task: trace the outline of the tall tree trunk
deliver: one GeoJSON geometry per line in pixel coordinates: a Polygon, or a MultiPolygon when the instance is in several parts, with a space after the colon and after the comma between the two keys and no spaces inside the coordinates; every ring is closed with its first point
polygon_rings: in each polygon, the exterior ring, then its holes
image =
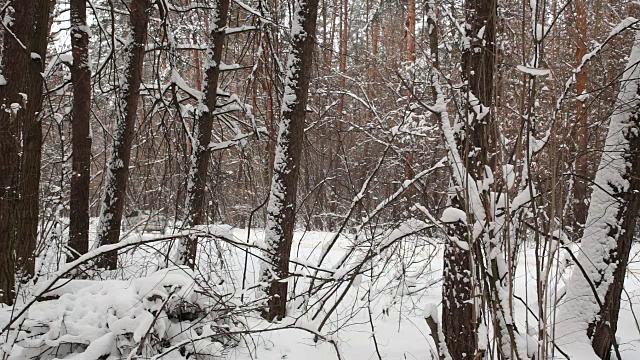
{"type": "Polygon", "coordinates": [[[0,178],[0,249],[0,302],[7,304],[12,304],[14,299],[15,265],[15,224],[18,218],[15,210],[18,205],[21,140],[22,123],[32,110],[28,101],[22,94],[28,94],[34,85],[29,83],[32,79],[24,75],[29,73],[32,67],[39,68],[40,60],[31,58],[30,45],[35,28],[34,23],[36,8],[32,2],[23,1],[13,3],[11,7],[7,9],[7,15],[14,20],[7,23],[7,28],[16,36],[5,36],[3,42],[2,73],[0,79],[0,95],[2,110],[0,114],[0,178]]]}
{"type": "Polygon", "coordinates": [[[416,0],[408,0],[408,13],[406,25],[407,61],[411,62],[415,62],[415,36],[416,14],[416,0]]]}
{"type": "MultiPolygon", "coordinates": [[[[200,99],[200,105],[197,110],[194,129],[190,171],[188,175],[187,195],[185,207],[186,225],[190,227],[206,222],[205,212],[206,196],[206,183],[210,154],[209,145],[211,138],[217,95],[218,82],[220,71],[219,65],[222,57],[224,35],[229,9],[229,0],[216,0],[213,4],[215,21],[210,33],[205,73],[205,86],[203,90],[203,99],[200,99]]],[[[197,237],[191,236],[180,240],[175,262],[180,265],[189,265],[192,269],[195,265],[197,252],[197,237]]]]}
{"type": "MultiPolygon", "coordinates": [[[[341,12],[341,29],[340,38],[339,71],[341,75],[339,79],[339,86],[340,90],[345,90],[346,84],[346,78],[342,75],[346,75],[347,62],[348,48],[349,26],[348,12],[349,8],[349,0],[342,0],[343,8],[341,12]]],[[[340,94],[339,102],[337,107],[338,115],[342,120],[344,109],[344,94],[340,94]]],[[[339,129],[339,139],[341,135],[340,132],[341,124],[339,121],[338,125],[339,129]]]]}
{"type": "Polygon", "coordinates": [[[37,236],[40,163],[40,153],[42,145],[42,129],[38,117],[42,105],[43,79],[42,74],[44,70],[49,24],[49,0],[37,0],[37,1],[14,3],[7,9],[8,15],[14,20],[5,26],[16,36],[5,36],[3,44],[3,70],[0,82],[0,97],[4,110],[0,112],[0,148],[2,155],[0,165],[0,246],[3,250],[0,259],[0,302],[12,304],[16,267],[25,278],[32,276],[34,272],[34,254],[37,236]]]}
{"type": "MultiPolygon", "coordinates": [[[[89,39],[86,16],[86,0],[71,0],[70,4],[71,22],[71,36],[73,63],[71,67],[71,77],[73,88],[72,130],[72,169],[70,195],[70,214],[69,247],[79,254],[84,254],[88,251],[90,175],[91,146],[90,127],[91,93],[91,71],[89,67],[88,48],[89,39]]],[[[77,256],[69,256],[70,261],[77,256]]]]}
{"type": "Polygon", "coordinates": [[[18,209],[18,223],[16,229],[16,256],[18,269],[22,270],[22,276],[26,278],[33,277],[35,269],[35,253],[38,230],[40,172],[41,164],[42,138],[42,125],[39,116],[42,109],[44,80],[43,75],[45,64],[49,32],[50,0],[37,0],[35,4],[36,10],[33,20],[33,34],[29,45],[32,61],[27,73],[29,86],[26,93],[27,99],[27,109],[22,120],[22,151],[20,175],[20,199],[18,209]]]}
{"type": "Polygon", "coordinates": [[[640,32],[636,32],[635,40],[622,81],[614,113],[611,117],[602,157],[595,178],[589,210],[577,260],[580,268],[574,270],[568,283],[565,299],[557,320],[556,341],[571,355],[572,351],[580,352],[580,359],[609,359],[612,346],[615,342],[621,295],[623,288],[629,255],[635,232],[637,214],[640,209],[640,137],[638,133],[640,126],[640,42],[640,32]],[[584,351],[585,346],[593,346],[594,354],[589,358],[584,351]]]}
{"type": "MultiPolygon", "coordinates": [[[[574,149],[575,163],[575,172],[573,192],[573,217],[572,221],[574,238],[580,238],[583,233],[588,210],[588,183],[591,183],[587,162],[588,132],[588,109],[583,100],[576,100],[576,117],[573,126],[573,137],[576,142],[574,149]]],[[[587,54],[587,9],[589,5],[586,0],[579,0],[575,3],[576,13],[575,34],[576,48],[575,57],[576,65],[581,64],[585,55],[587,54]]],[[[585,66],[582,71],[576,74],[576,81],[575,86],[577,95],[581,95],[587,91],[588,73],[588,68],[585,66]]]]}
{"type": "Polygon", "coordinates": [[[477,281],[476,276],[484,276],[482,268],[474,269],[482,263],[480,245],[482,239],[474,239],[469,227],[477,221],[478,216],[486,217],[481,221],[489,221],[488,189],[475,189],[476,183],[485,180],[485,166],[495,168],[494,151],[492,110],[493,102],[493,83],[495,44],[495,27],[496,5],[495,0],[469,0],[464,3],[467,15],[467,37],[471,43],[462,51],[462,76],[467,85],[463,115],[469,120],[462,120],[460,127],[464,133],[456,134],[457,149],[464,164],[464,173],[452,179],[456,194],[450,198],[450,206],[466,212],[467,222],[453,224],[448,230],[451,240],[445,245],[443,284],[443,331],[446,345],[451,356],[455,359],[471,359],[476,355],[478,338],[476,331],[478,314],[476,314],[474,285],[477,281]]]}
{"type": "Polygon", "coordinates": [[[283,318],[286,314],[288,282],[279,280],[288,277],[289,262],[295,222],[296,196],[300,160],[302,149],[309,83],[311,74],[318,5],[318,0],[296,0],[294,10],[291,33],[291,45],[287,62],[281,113],[271,189],[268,205],[268,213],[265,240],[267,248],[266,259],[262,269],[262,279],[267,284],[268,306],[263,312],[263,317],[270,320],[283,318]]]}
{"type": "Polygon", "coordinates": [[[36,244],[38,212],[38,190],[40,169],[41,129],[37,116],[41,109],[42,99],[44,62],[49,28],[50,0],[36,0],[38,1],[13,3],[7,10],[13,21],[6,24],[15,36],[5,36],[3,43],[3,67],[0,82],[0,97],[4,110],[0,112],[0,193],[0,248],[4,249],[0,253],[0,302],[9,304],[13,302],[16,264],[24,275],[33,275],[33,254],[36,244]],[[25,201],[19,202],[22,197],[25,201]]]}
{"type": "MultiPolygon", "coordinates": [[[[131,149],[136,121],[139,98],[139,91],[142,79],[144,54],[147,37],[147,27],[151,5],[150,0],[130,0],[130,40],[124,51],[127,57],[123,74],[121,80],[118,97],[118,116],[113,138],[112,152],[108,163],[100,217],[97,233],[98,245],[116,244],[119,240],[121,220],[123,214],[129,168],[131,149]]],[[[117,253],[110,253],[103,256],[99,261],[99,266],[108,269],[115,269],[117,265],[117,253]]]]}

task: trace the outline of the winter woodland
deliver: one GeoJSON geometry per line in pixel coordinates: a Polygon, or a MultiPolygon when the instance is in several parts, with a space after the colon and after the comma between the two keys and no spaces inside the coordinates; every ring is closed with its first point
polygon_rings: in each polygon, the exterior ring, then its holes
{"type": "Polygon", "coordinates": [[[627,0],[436,0],[0,0],[0,360],[36,359],[361,360],[375,359],[476,360],[513,359],[640,360],[640,48],[640,3],[627,0]]]}

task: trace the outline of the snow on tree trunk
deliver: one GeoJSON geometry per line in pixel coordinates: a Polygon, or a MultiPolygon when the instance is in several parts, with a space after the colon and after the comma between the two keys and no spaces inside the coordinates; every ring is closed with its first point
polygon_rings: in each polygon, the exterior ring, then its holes
{"type": "MultiPolygon", "coordinates": [[[[91,148],[90,126],[91,98],[91,71],[89,65],[88,49],[89,37],[86,16],[86,0],[71,0],[70,5],[71,27],[71,36],[73,63],[71,67],[71,73],[73,89],[72,130],[72,168],[70,194],[70,213],[69,246],[79,254],[83,254],[88,251],[90,172],[91,148]]],[[[70,256],[69,260],[73,259],[77,256],[70,256]]]]}
{"type": "Polygon", "coordinates": [[[265,318],[271,320],[285,317],[288,284],[279,280],[288,276],[289,261],[295,221],[296,195],[299,170],[299,164],[302,148],[309,82],[311,73],[317,15],[318,0],[295,0],[291,31],[291,45],[287,61],[281,112],[271,188],[267,211],[268,211],[265,239],[267,250],[265,256],[266,260],[262,266],[262,282],[266,284],[264,290],[268,297],[268,305],[262,314],[265,318]]]}
{"type": "MultiPolygon", "coordinates": [[[[495,11],[494,2],[485,0],[471,0],[465,2],[465,8],[469,10],[465,30],[464,46],[462,56],[462,78],[468,84],[467,93],[463,95],[467,104],[461,112],[468,119],[459,119],[454,131],[450,131],[444,135],[456,143],[459,162],[451,161],[452,172],[459,172],[458,176],[452,176],[452,195],[449,200],[451,207],[463,211],[466,215],[466,219],[450,224],[447,229],[450,240],[445,245],[443,271],[443,331],[447,348],[454,359],[466,359],[474,357],[478,349],[478,337],[477,330],[479,315],[476,309],[476,273],[480,273],[475,267],[479,265],[481,250],[471,230],[474,224],[484,211],[480,202],[483,195],[476,187],[476,181],[483,181],[485,177],[485,166],[490,166],[491,138],[491,126],[493,126],[490,109],[493,99],[493,69],[495,41],[494,21],[495,11]]],[[[450,152],[457,150],[450,144],[450,152]]]]}
{"type": "MultiPolygon", "coordinates": [[[[211,135],[217,98],[217,92],[224,38],[229,6],[229,0],[216,0],[212,5],[213,26],[209,39],[209,43],[206,54],[205,73],[205,87],[197,109],[194,128],[190,169],[188,176],[187,191],[185,205],[185,224],[188,228],[205,222],[206,188],[206,183],[210,154],[209,144],[211,140],[211,135]]],[[[196,262],[197,242],[197,236],[191,236],[179,240],[175,263],[179,265],[187,265],[194,268],[196,262]]]]}
{"type": "MultiPolygon", "coordinates": [[[[107,167],[101,212],[97,232],[98,245],[113,244],[119,242],[120,232],[120,226],[123,213],[128,176],[132,141],[137,115],[139,92],[142,77],[144,53],[147,37],[148,11],[151,5],[150,0],[130,0],[130,33],[124,51],[126,58],[124,71],[120,78],[117,110],[118,114],[116,126],[113,135],[113,142],[110,158],[107,167]]],[[[99,260],[99,266],[104,268],[115,269],[117,265],[117,254],[111,252],[99,260]]]]}
{"type": "Polygon", "coordinates": [[[585,272],[578,268],[574,269],[567,287],[566,295],[557,319],[556,342],[567,354],[579,354],[579,359],[608,359],[617,329],[617,321],[620,308],[620,299],[640,203],[640,95],[640,32],[636,32],[635,41],[622,79],[614,113],[611,117],[607,136],[594,183],[589,210],[577,260],[585,272]],[[591,344],[594,351],[587,351],[591,344]]]}

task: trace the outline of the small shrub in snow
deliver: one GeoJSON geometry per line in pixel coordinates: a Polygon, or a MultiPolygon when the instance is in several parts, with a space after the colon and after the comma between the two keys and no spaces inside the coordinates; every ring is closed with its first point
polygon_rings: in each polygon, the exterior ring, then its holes
{"type": "Polygon", "coordinates": [[[169,358],[218,359],[223,355],[225,349],[238,343],[239,338],[231,334],[242,329],[231,316],[234,305],[196,283],[194,272],[183,268],[171,268],[157,271],[146,277],[129,280],[61,280],[46,295],[46,299],[35,303],[26,314],[10,331],[10,336],[0,339],[1,349],[13,359],[102,359],[147,358],[162,354],[169,358]]]}

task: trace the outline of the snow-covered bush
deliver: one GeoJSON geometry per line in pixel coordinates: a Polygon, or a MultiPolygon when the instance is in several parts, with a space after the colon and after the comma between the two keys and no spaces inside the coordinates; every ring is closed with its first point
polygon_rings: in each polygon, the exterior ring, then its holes
{"type": "Polygon", "coordinates": [[[32,305],[22,319],[14,324],[7,337],[0,339],[1,353],[10,354],[10,359],[99,359],[148,358],[162,354],[172,359],[216,359],[223,355],[225,349],[238,343],[241,325],[231,317],[234,305],[209,289],[198,285],[195,274],[189,269],[175,267],[157,271],[145,277],[128,280],[61,280],[39,301],[32,305]]]}

